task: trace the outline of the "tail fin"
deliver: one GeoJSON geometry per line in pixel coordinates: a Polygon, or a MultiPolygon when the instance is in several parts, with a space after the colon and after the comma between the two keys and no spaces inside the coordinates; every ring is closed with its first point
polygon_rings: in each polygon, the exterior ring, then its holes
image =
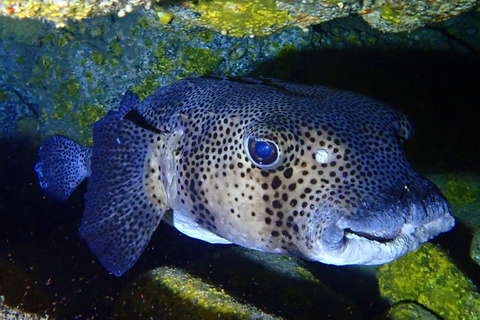
{"type": "Polygon", "coordinates": [[[38,175],[41,188],[45,191],[45,194],[54,198],[59,201],[65,201],[81,182],[90,175],[90,159],[93,148],[80,146],[71,140],[61,135],[57,135],[47,140],[40,148],[39,153],[40,159],[34,168],[38,175]]]}

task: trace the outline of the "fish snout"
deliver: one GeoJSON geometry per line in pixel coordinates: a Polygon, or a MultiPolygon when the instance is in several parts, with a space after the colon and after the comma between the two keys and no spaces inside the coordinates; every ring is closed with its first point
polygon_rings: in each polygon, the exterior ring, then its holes
{"type": "Polygon", "coordinates": [[[431,182],[425,179],[423,181],[415,186],[406,186],[404,191],[400,200],[404,208],[406,223],[416,226],[424,225],[438,219],[443,216],[450,213],[450,205],[439,189],[431,182]]]}
{"type": "MultiPolygon", "coordinates": [[[[390,241],[400,235],[404,226],[409,225],[416,229],[438,220],[446,216],[450,216],[450,205],[441,192],[434,184],[425,178],[421,178],[415,183],[406,184],[401,188],[397,188],[393,191],[378,193],[376,197],[371,197],[360,202],[357,208],[352,208],[352,211],[343,215],[336,224],[337,227],[341,228],[347,232],[352,232],[364,237],[374,240],[382,242],[390,241]]],[[[444,227],[441,232],[448,230],[453,226],[449,222],[444,227]]],[[[436,236],[439,232],[430,236],[436,236]]]]}
{"type": "Polygon", "coordinates": [[[313,215],[317,217],[319,233],[316,259],[338,265],[359,264],[373,265],[387,263],[417,248],[421,243],[425,242],[443,232],[449,231],[454,225],[454,220],[450,213],[450,205],[435,185],[426,179],[422,178],[415,185],[411,184],[401,191],[383,192],[370,197],[349,208],[341,207],[319,207],[313,215]]]}

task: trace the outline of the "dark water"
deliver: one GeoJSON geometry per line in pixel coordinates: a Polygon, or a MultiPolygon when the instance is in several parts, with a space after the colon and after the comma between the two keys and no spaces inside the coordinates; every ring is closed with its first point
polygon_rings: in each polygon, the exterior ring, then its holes
{"type": "MultiPolygon", "coordinates": [[[[133,268],[120,279],[108,274],[96,260],[78,233],[83,207],[84,183],[66,203],[57,203],[44,197],[33,168],[37,158],[37,149],[31,146],[31,141],[0,140],[0,209],[1,213],[0,232],[0,253],[3,278],[1,284],[2,291],[7,292],[6,302],[12,305],[22,305],[26,310],[51,314],[61,319],[105,319],[112,313],[114,303],[125,286],[138,275],[156,266],[167,265],[183,267],[195,274],[208,276],[211,280],[228,283],[226,279],[213,276],[223,265],[214,263],[204,267],[191,267],[191,262],[216,250],[227,261],[235,258],[227,247],[214,246],[185,237],[163,223],[155,233],[147,250],[133,268]]],[[[279,61],[271,61],[259,66],[256,74],[306,83],[314,83],[359,92],[382,100],[410,115],[416,128],[414,140],[408,143],[406,151],[417,170],[429,172],[472,171],[480,173],[480,60],[478,52],[462,53],[424,51],[383,51],[379,50],[349,51],[319,51],[299,52],[283,57],[282,65],[290,65],[292,70],[278,70],[279,61]]],[[[306,263],[307,268],[332,289],[346,296],[359,307],[359,318],[371,319],[383,315],[388,309],[388,304],[380,299],[375,279],[352,267],[335,267],[314,263],[306,263]]],[[[452,259],[476,284],[480,284],[479,268],[468,259],[468,248],[472,235],[465,225],[460,224],[451,232],[437,237],[434,241],[450,252],[452,259]]],[[[287,305],[275,307],[275,302],[257,299],[253,289],[243,293],[241,300],[258,302],[266,311],[293,319],[296,312],[287,305]]],[[[245,270],[240,259],[237,264],[239,273],[245,270]]]]}

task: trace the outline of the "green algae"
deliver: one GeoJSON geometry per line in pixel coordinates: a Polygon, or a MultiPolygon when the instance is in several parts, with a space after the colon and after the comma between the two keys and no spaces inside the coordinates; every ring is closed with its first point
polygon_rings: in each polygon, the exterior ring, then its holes
{"type": "Polygon", "coordinates": [[[147,74],[147,75],[141,82],[141,83],[135,85],[131,88],[130,89],[131,92],[138,95],[140,101],[144,99],[146,97],[154,92],[159,87],[158,78],[161,77],[161,74],[154,72],[153,73],[147,74]]]}
{"type": "Polygon", "coordinates": [[[93,53],[92,51],[91,57],[92,61],[97,64],[97,65],[101,67],[107,60],[107,59],[106,55],[98,51],[94,51],[93,53]]]}
{"type": "Polygon", "coordinates": [[[63,34],[58,38],[57,43],[57,45],[61,48],[66,46],[69,42],[70,39],[68,35],[67,34],[63,34]]]}
{"type": "Polygon", "coordinates": [[[99,105],[89,104],[83,104],[77,112],[73,113],[69,120],[78,128],[81,135],[79,139],[79,143],[88,146],[93,144],[92,127],[94,123],[102,118],[106,115],[107,111],[99,105]]]}
{"type": "Polygon", "coordinates": [[[165,74],[170,74],[174,73],[176,76],[171,82],[191,76],[205,75],[213,73],[224,59],[218,53],[211,49],[192,47],[188,45],[186,41],[178,42],[178,47],[172,48],[163,43],[158,43],[156,48],[153,53],[156,63],[152,65],[150,73],[139,83],[133,86],[130,90],[134,93],[138,95],[140,100],[153,93],[161,85],[157,80],[165,74]]]}
{"type": "Polygon", "coordinates": [[[453,204],[466,204],[473,203],[479,197],[479,192],[478,187],[476,190],[466,183],[465,182],[452,179],[447,182],[446,187],[445,198],[453,204]]]}
{"type": "Polygon", "coordinates": [[[480,319],[480,296],[471,282],[453,263],[443,251],[432,243],[422,244],[419,249],[379,268],[378,274],[380,294],[393,304],[404,302],[414,302],[431,311],[445,319],[480,319]]]}
{"type": "Polygon", "coordinates": [[[181,77],[185,77],[193,75],[203,75],[213,73],[220,64],[222,62],[223,58],[213,51],[214,50],[201,48],[185,46],[183,51],[186,55],[181,55],[180,66],[183,71],[181,77]]]}
{"type": "MultiPolygon", "coordinates": [[[[282,79],[287,79],[292,76],[296,72],[297,68],[294,62],[295,57],[298,52],[297,48],[292,44],[285,44],[278,50],[272,61],[268,61],[260,66],[259,71],[262,74],[268,74],[270,77],[282,79]]],[[[274,43],[270,44],[274,47],[279,45],[274,43]]]]}
{"type": "MultiPolygon", "coordinates": [[[[51,117],[52,119],[59,120],[64,118],[68,113],[74,109],[74,108],[73,104],[69,101],[62,101],[62,103],[55,104],[54,107],[55,112],[51,117]]],[[[60,99],[62,98],[57,98],[56,96],[56,99],[60,99]]]]}
{"type": "Polygon", "coordinates": [[[39,88],[43,87],[48,76],[52,69],[53,64],[53,60],[50,56],[44,55],[45,56],[40,56],[35,59],[35,63],[32,69],[31,77],[30,78],[30,82],[34,85],[39,88]]]}
{"type": "Polygon", "coordinates": [[[16,60],[17,64],[21,64],[21,65],[25,63],[26,61],[26,57],[23,55],[19,55],[16,60]]]}
{"type": "Polygon", "coordinates": [[[107,65],[112,68],[114,68],[118,66],[120,62],[118,61],[120,60],[116,59],[112,58],[113,59],[108,59],[107,61],[107,65]]]}
{"type": "Polygon", "coordinates": [[[7,90],[2,90],[4,89],[0,90],[0,101],[3,102],[8,102],[9,95],[7,90]]]}
{"type": "Polygon", "coordinates": [[[399,24],[401,21],[400,16],[402,11],[391,7],[385,2],[380,7],[380,16],[386,21],[390,23],[399,24]]]}
{"type": "Polygon", "coordinates": [[[122,48],[121,47],[119,41],[113,41],[109,48],[109,52],[113,57],[120,58],[123,54],[122,48]]]}
{"type": "Polygon", "coordinates": [[[201,14],[197,21],[202,25],[232,36],[257,35],[265,35],[277,30],[294,22],[294,20],[287,11],[278,10],[274,0],[256,0],[252,1],[246,0],[238,0],[234,2],[227,0],[200,0],[192,4],[191,10],[201,14]]]}
{"type": "Polygon", "coordinates": [[[141,314],[142,318],[163,319],[203,319],[207,320],[226,319],[279,319],[264,313],[252,306],[240,303],[222,289],[207,283],[201,279],[192,276],[183,270],[165,267],[161,267],[144,274],[129,287],[119,299],[125,302],[117,304],[117,309],[113,311],[116,319],[132,319],[141,314]]]}
{"type": "Polygon", "coordinates": [[[150,26],[145,17],[142,17],[138,19],[138,25],[142,30],[146,30],[150,28],[150,26]]]}
{"type": "Polygon", "coordinates": [[[94,81],[93,80],[93,74],[91,72],[87,71],[85,71],[84,74],[85,77],[88,82],[94,81]]]}

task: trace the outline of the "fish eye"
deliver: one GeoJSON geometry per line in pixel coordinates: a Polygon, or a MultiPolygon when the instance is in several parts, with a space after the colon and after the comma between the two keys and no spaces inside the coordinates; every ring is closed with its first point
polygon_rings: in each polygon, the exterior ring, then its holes
{"type": "Polygon", "coordinates": [[[248,157],[252,161],[254,165],[262,169],[267,169],[271,168],[277,164],[280,158],[280,153],[277,144],[271,141],[259,140],[249,137],[246,144],[247,148],[246,149],[248,157]]]}

